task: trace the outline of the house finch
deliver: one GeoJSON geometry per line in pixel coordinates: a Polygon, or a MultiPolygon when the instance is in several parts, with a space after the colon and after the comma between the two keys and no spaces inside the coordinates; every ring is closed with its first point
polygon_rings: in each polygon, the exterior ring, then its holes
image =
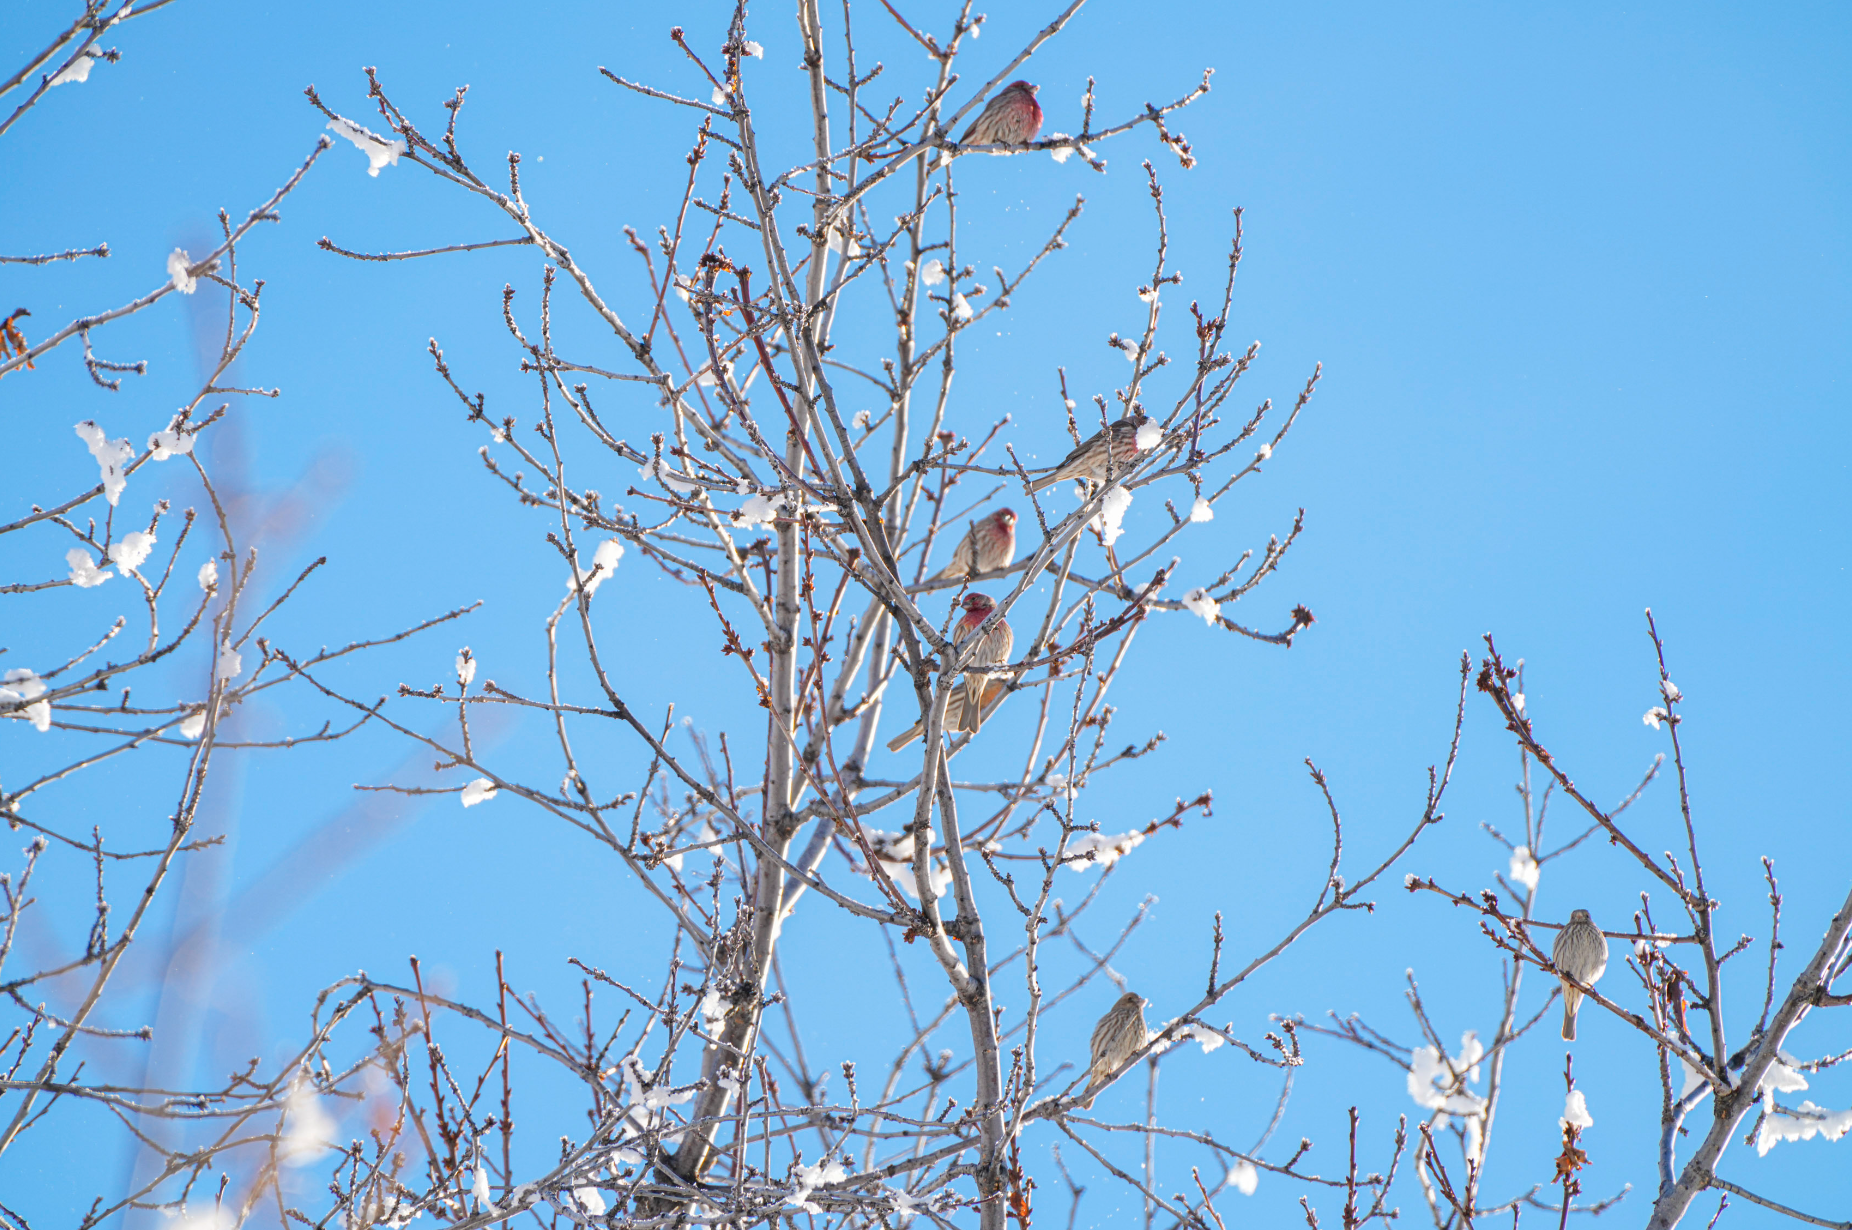
{"type": "Polygon", "coordinates": [[[1576,1018],[1584,993],[1570,984],[1570,977],[1590,987],[1602,977],[1608,961],[1608,944],[1600,929],[1593,924],[1587,909],[1577,909],[1572,912],[1570,921],[1558,934],[1552,948],[1552,961],[1563,976],[1561,983],[1564,1005],[1564,1014],[1561,1035],[1564,1041],[1574,1041],[1576,1037],[1576,1018]]]}
{"type": "Polygon", "coordinates": [[[1039,132],[1043,117],[1042,110],[1035,97],[1038,87],[1019,79],[1007,86],[991,99],[960,140],[960,144],[1019,144],[1033,141],[1039,132]]]}
{"type": "Polygon", "coordinates": [[[1116,475],[1122,473],[1139,452],[1136,440],[1137,432],[1147,419],[1142,414],[1114,421],[1107,430],[1094,435],[1081,443],[1061,461],[1052,473],[1037,480],[1030,487],[1030,491],[1040,491],[1066,479],[1083,478],[1098,482],[1105,481],[1109,452],[1106,437],[1110,434],[1112,467],[1116,475]]]}
{"type": "MultiPolygon", "coordinates": [[[[1013,647],[1013,633],[1007,621],[999,618],[987,632],[983,633],[961,682],[954,687],[947,699],[945,726],[946,730],[977,732],[980,728],[986,703],[994,701],[1002,689],[1001,681],[989,680],[983,667],[1007,664],[1013,647]]],[[[961,600],[965,613],[952,630],[953,647],[959,647],[996,609],[989,595],[971,591],[961,600]]],[[[890,751],[897,751],[925,732],[923,719],[888,743],[890,751]]]]}
{"type": "Polygon", "coordinates": [[[1012,562],[1015,552],[1015,527],[1017,516],[1012,509],[1005,507],[988,517],[972,522],[967,532],[954,549],[949,564],[935,576],[934,580],[960,578],[1005,567],[1012,562]]]}
{"type": "Polygon", "coordinates": [[[1088,1096],[1077,1104],[1080,1110],[1092,1108],[1096,1087],[1147,1041],[1148,1033],[1143,1013],[1144,1001],[1138,993],[1128,992],[1120,997],[1095,1026],[1090,1040],[1090,1063],[1088,1075],[1088,1096]]]}

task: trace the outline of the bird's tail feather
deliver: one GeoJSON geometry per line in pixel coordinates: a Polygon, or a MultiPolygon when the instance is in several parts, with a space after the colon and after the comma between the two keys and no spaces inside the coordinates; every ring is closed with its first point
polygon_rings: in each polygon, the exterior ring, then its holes
{"type": "Polygon", "coordinates": [[[948,727],[959,731],[976,732],[980,730],[983,717],[984,688],[986,680],[984,676],[967,674],[964,680],[961,691],[952,698],[953,703],[961,702],[955,724],[950,711],[953,705],[948,704],[948,727]]]}

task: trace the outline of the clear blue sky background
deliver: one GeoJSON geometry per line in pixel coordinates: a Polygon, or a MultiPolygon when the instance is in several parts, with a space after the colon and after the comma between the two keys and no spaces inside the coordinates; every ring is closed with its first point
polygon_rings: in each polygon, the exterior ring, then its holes
{"type": "MultiPolygon", "coordinates": [[[[1089,198],[1071,245],[961,357],[953,422],[970,435],[1007,412],[1019,447],[1049,458],[1063,446],[1053,368],[1104,393],[1126,370],[1103,336],[1133,327],[1153,229],[1137,161],[1159,162],[1185,295],[1217,286],[1233,206],[1248,212],[1232,339],[1266,344],[1237,404],[1290,400],[1317,360],[1327,365],[1317,399],[1267,472],[1186,537],[1186,575],[1206,579],[1306,508],[1308,528],[1284,570],[1234,614],[1268,628],[1304,601],[1319,619],[1289,653],[1169,620],[1141,636],[1114,733],[1171,736],[1163,752],[1089,791],[1081,812],[1120,832],[1212,788],[1216,815],[1150,841],[1117,873],[1088,937],[1096,943],[1149,892],[1159,900],[1122,961],[1162,1020],[1194,1000],[1216,909],[1237,951],[1260,950],[1303,913],[1321,877],[1328,823],[1301,760],[1316,759],[1344,809],[1353,870],[1394,842],[1421,811],[1425,766],[1445,753],[1459,655],[1488,631],[1526,663],[1539,731],[1596,800],[1617,800],[1666,744],[1639,721],[1656,694],[1641,609],[1654,607],[1689,706],[1685,748],[1723,931],[1768,935],[1757,855],[1774,856],[1787,895],[1790,977],[1847,887],[1841,698],[1847,690],[1848,408],[1851,21],[1842,6],[1124,5],[1101,0],[1034,62],[1050,129],[1073,131],[1089,73],[1107,118],[1180,94],[1210,65],[1216,90],[1180,121],[1202,163],[1185,174],[1145,134],[1107,146],[1109,176],[1032,156],[964,169],[960,245],[979,267],[1019,264],[1077,192],[1089,198]]],[[[112,37],[125,59],[51,95],[0,147],[0,248],[15,253],[110,242],[109,261],[0,272],[0,307],[32,306],[37,329],[145,294],[173,245],[209,248],[219,205],[242,217],[304,157],[322,129],[301,88],[365,122],[363,63],[433,132],[451,87],[471,85],[462,138],[481,169],[518,148],[535,210],[631,315],[642,301],[621,229],[669,222],[684,172],[686,117],[619,92],[596,67],[705,96],[667,37],[669,6],[181,2],[112,37]]],[[[244,269],[267,280],[265,321],[239,377],[284,395],[239,407],[213,458],[276,527],[264,542],[271,583],[325,553],[330,565],[273,633],[295,651],[378,633],[481,597],[468,625],[347,669],[341,680],[365,696],[445,678],[456,647],[472,644],[489,679],[536,688],[543,662],[536,620],[561,591],[544,517],[517,510],[475,462],[480,437],[430,370],[428,336],[496,413],[533,414],[498,314],[503,282],[537,295],[538,260],[506,250],[383,268],[338,260],[314,241],[379,251],[503,237],[507,223],[407,165],[368,179],[360,153],[341,145],[244,251],[244,269]]],[[[314,990],[356,968],[397,975],[413,952],[466,995],[486,996],[498,946],[517,983],[573,1016],[575,957],[651,981],[663,928],[615,862],[509,798],[468,811],[355,797],[352,783],[418,779],[429,758],[383,738],[252,761],[220,774],[204,823],[233,840],[187,873],[180,914],[162,913],[114,1023],[164,1022],[167,1071],[221,1073],[301,1031],[314,990]],[[161,1001],[164,944],[216,918],[223,966],[191,1002],[161,1001]]],[[[1447,817],[1386,881],[1375,916],[1335,919],[1225,1005],[1237,1034],[1257,1043],[1272,1013],[1360,1012],[1394,1037],[1418,1040],[1399,995],[1413,967],[1445,1036],[1496,1027],[1496,963],[1469,916],[1398,890],[1405,869],[1476,891],[1506,862],[1479,822],[1517,828],[1513,751],[1485,702],[1473,697],[1447,817]]],[[[191,394],[200,298],[156,309],[97,336],[100,354],[156,364],[114,397],[90,387],[73,346],[0,385],[13,488],[0,513],[95,478],[70,424],[85,417],[140,440],[191,394]]],[[[630,558],[596,605],[629,697],[759,741],[698,602],[630,558]]],[[[1586,1015],[1576,1068],[1590,1094],[1588,1195],[1635,1185],[1620,1218],[1644,1217],[1658,1117],[1652,1054],[1612,1019],[1586,1015]]],[[[1383,1166],[1395,1115],[1416,1111],[1384,1061],[1316,1039],[1270,1156],[1310,1135],[1319,1168],[1340,1169],[1345,1106],[1362,1108],[1368,1165],[1383,1166]]],[[[1495,1200],[1548,1178],[1561,1104],[1561,1050],[1546,1028],[1521,1046],[1486,1185],[1495,1200]]],[[[0,1164],[0,1188],[41,1227],[63,1225],[125,1178],[128,1159],[43,1130],[0,1164]]],[[[1247,1146],[1272,1112],[1275,1079],[1225,1050],[1166,1062],[1167,1116],[1247,1146]]],[[[1729,1153],[1724,1176],[1831,1218],[1852,1200],[1851,1141],[1729,1153]]],[[[784,973],[811,1000],[887,959],[810,902],[788,933],[784,973]]],[[[50,657],[126,601],[123,586],[4,601],[0,639],[50,657]]],[[[1636,870],[1593,842],[1545,873],[1542,915],[1584,904],[1620,926],[1647,885],[1636,870]]],[[[784,6],[760,6],[748,81],[764,127],[800,103],[794,31],[784,6]]],[[[157,830],[170,803],[136,794],[131,775],[94,777],[61,796],[73,823],[157,830]]],[[[1047,18],[1041,6],[994,7],[965,81],[986,78],[1047,18]]],[[[846,1007],[802,1020],[813,1064],[881,1060],[846,1007]]],[[[541,724],[512,722],[491,736],[510,776],[557,780],[541,724]]],[[[1648,850],[1675,844],[1676,794],[1662,781],[1629,822],[1648,850]]],[[[869,50],[915,95],[921,65],[865,5],[869,50]]],[[[615,366],[618,352],[573,306],[557,314],[568,351],[615,366]]],[[[1105,986],[1061,1018],[1047,1054],[1080,1053],[1105,986]]],[[[45,11],[5,24],[3,65],[37,50],[55,20],[45,11]]],[[[1301,1185],[1266,1176],[1245,1215],[1294,1219],[1301,1185]]],[[[7,573],[56,573],[63,543],[7,544],[7,573]]],[[[1822,1013],[1795,1040],[1803,1058],[1846,1047],[1845,1021],[1822,1013]]],[[[1759,968],[1738,970],[1728,1014],[1739,1042],[1758,1008],[1759,968]]],[[[1080,1224],[1125,1224],[1135,1210],[1096,1183],[1080,1224]]],[[[634,744],[604,750],[606,794],[642,775],[634,744]]],[[[36,734],[0,731],[0,773],[23,776],[36,734]]],[[[528,1109],[536,1160],[579,1121],[528,1109]]],[[[720,5],[681,15],[697,46],[718,45],[720,5]]],[[[1852,1081],[1827,1073],[1806,1096],[1830,1108],[1852,1104],[1852,1081]]],[[[1030,1148],[1050,1217],[1061,1196],[1039,1135],[1030,1148]]],[[[650,430],[647,407],[607,392],[634,441],[650,430]]],[[[257,711],[252,729],[301,727],[308,715],[257,711]]],[[[132,481],[124,503],[143,511],[163,478],[132,481]]],[[[178,663],[170,685],[192,695],[204,663],[178,663]]],[[[1724,1225],[1773,1225],[1775,1217],[1734,1205],[1724,1225]]],[[[1101,1109],[1133,1115],[1131,1081],[1101,1109]]],[[[631,469],[581,479],[620,492],[631,469]]],[[[1426,1215],[1405,1180],[1404,1218],[1426,1215]]]]}

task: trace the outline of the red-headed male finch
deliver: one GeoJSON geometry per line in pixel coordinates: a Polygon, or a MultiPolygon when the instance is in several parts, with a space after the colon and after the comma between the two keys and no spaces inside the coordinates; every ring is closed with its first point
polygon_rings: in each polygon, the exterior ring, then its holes
{"type": "Polygon", "coordinates": [[[1572,912],[1569,923],[1558,933],[1552,948],[1552,961],[1560,973],[1569,976],[1561,979],[1564,1013],[1561,1036],[1564,1041],[1574,1041],[1576,1037],[1576,1019],[1584,993],[1570,984],[1569,977],[1591,987],[1603,976],[1608,962],[1608,943],[1600,929],[1592,923],[1589,910],[1577,909],[1572,912]]]}
{"type": "Polygon", "coordinates": [[[1147,1042],[1148,1032],[1143,1013],[1144,1001],[1136,992],[1125,992],[1095,1025],[1090,1042],[1090,1060],[1087,1082],[1088,1095],[1077,1104],[1079,1109],[1086,1110],[1092,1107],[1095,1096],[1109,1075],[1147,1042]]]}
{"type": "Polygon", "coordinates": [[[1011,83],[993,97],[960,139],[960,144],[1020,144],[1033,141],[1039,133],[1044,114],[1035,97],[1038,87],[1025,81],[1019,80],[1011,83]]]}
{"type": "MultiPolygon", "coordinates": [[[[944,727],[947,731],[978,731],[982,723],[988,672],[984,668],[1008,664],[1013,647],[1013,632],[1005,619],[999,617],[978,641],[961,682],[954,686],[947,699],[944,727]]],[[[993,600],[985,593],[971,592],[964,595],[962,605],[965,613],[952,630],[952,646],[957,650],[996,609],[993,600]]],[[[897,751],[924,734],[924,719],[888,743],[889,751],[897,751]]]]}
{"type": "Polygon", "coordinates": [[[1116,420],[1108,429],[1094,434],[1076,447],[1057,465],[1053,472],[1034,481],[1029,488],[1034,493],[1069,479],[1086,479],[1099,484],[1105,480],[1110,456],[1114,476],[1123,474],[1140,451],[1137,438],[1140,430],[1149,420],[1142,414],[1116,420]]]}
{"type": "Polygon", "coordinates": [[[938,580],[962,578],[1006,567],[1013,561],[1016,547],[1015,534],[1017,515],[1011,508],[1005,507],[986,517],[973,521],[954,549],[949,564],[931,579],[938,580]]]}

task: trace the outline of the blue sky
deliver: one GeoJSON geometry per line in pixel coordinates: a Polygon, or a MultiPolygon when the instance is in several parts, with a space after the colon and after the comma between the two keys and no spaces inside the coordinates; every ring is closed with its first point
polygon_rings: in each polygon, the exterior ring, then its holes
{"type": "MultiPolygon", "coordinates": [[[[1160,1020],[1195,994],[1214,910],[1256,950],[1303,912],[1321,876],[1327,820],[1301,760],[1329,773],[1356,859],[1389,847],[1420,812],[1425,767],[1446,751],[1459,655],[1488,631],[1527,666],[1529,706],[1546,741],[1597,800],[1619,799],[1665,743],[1640,723],[1656,681],[1641,610],[1654,608],[1689,705],[1684,745],[1723,931],[1767,937],[1758,855],[1777,859],[1794,963],[1847,887],[1838,698],[1845,693],[1852,202],[1848,15],[1838,6],[1100,5],[1089,7],[1033,64],[1050,128],[1072,131],[1090,73],[1108,117],[1177,96],[1213,65],[1215,90],[1180,120],[1202,163],[1185,173],[1144,134],[1107,146],[1108,176],[1038,157],[993,161],[963,174],[960,239],[978,265],[1019,263],[1078,193],[1088,200],[1071,245],[961,357],[953,421],[970,435],[1007,412],[1020,447],[1048,458],[1064,447],[1053,369],[1090,393],[1124,377],[1103,336],[1132,325],[1153,231],[1138,160],[1159,165],[1183,294],[1213,294],[1236,205],[1247,226],[1231,341],[1265,343],[1236,403],[1288,402],[1318,361],[1325,378],[1288,446],[1187,542],[1186,565],[1207,577],[1306,509],[1307,528],[1286,567],[1234,615],[1267,627],[1303,601],[1319,620],[1287,653],[1174,620],[1141,637],[1114,733],[1170,736],[1163,752],[1089,791],[1082,810],[1117,832],[1212,788],[1216,814],[1146,843],[1112,880],[1092,941],[1149,893],[1159,899],[1128,953],[1160,1020]]],[[[240,217],[308,154],[322,126],[301,88],[361,118],[367,64],[430,131],[452,87],[470,83],[462,140],[485,168],[516,148],[535,209],[630,314],[641,304],[622,226],[650,234],[679,199],[687,124],[601,79],[596,67],[691,92],[659,6],[554,4],[532,20],[479,4],[281,5],[183,0],[114,38],[125,59],[51,95],[5,141],[0,210],[8,253],[110,242],[109,261],[0,272],[0,308],[30,303],[37,328],[146,293],[172,246],[208,247],[218,206],[240,217]]],[[[243,258],[267,282],[265,322],[239,376],[283,393],[241,408],[213,458],[279,518],[265,560],[279,578],[326,554],[327,573],[278,624],[284,645],[337,644],[484,598],[468,625],[351,668],[342,681],[368,697],[442,678],[464,642],[510,687],[541,678],[535,618],[560,592],[545,523],[502,498],[423,349],[432,336],[494,413],[532,414],[498,311],[502,284],[538,295],[538,261],[510,250],[379,268],[320,253],[316,239],[374,251],[503,237],[507,224],[405,165],[370,180],[355,149],[330,151],[243,258]]],[[[233,841],[194,871],[154,939],[218,916],[227,966],[185,1019],[199,1071],[218,1071],[299,1029],[314,990],[354,968],[395,972],[414,951],[468,993],[486,992],[495,947],[543,999],[574,995],[569,955],[614,969],[661,934],[616,867],[510,800],[468,811],[354,797],[352,783],[409,779],[429,758],[384,738],[249,762],[224,774],[209,807],[233,841]]],[[[1446,1037],[1495,1026],[1496,964],[1469,917],[1391,887],[1407,869],[1476,891],[1505,861],[1478,823],[1516,826],[1515,754],[1484,700],[1472,699],[1447,819],[1397,868],[1374,916],[1333,919],[1287,964],[1226,1003],[1237,1034],[1256,1042],[1272,1014],[1358,1012],[1397,1038],[1416,1040],[1400,991],[1412,967],[1446,1037]]],[[[130,437],[156,429],[196,384],[194,304],[170,300],[98,337],[100,353],[155,365],[113,398],[89,385],[70,347],[0,386],[11,446],[60,491],[94,472],[69,425],[87,417],[130,437]]],[[[700,610],[633,559],[600,599],[628,690],[715,729],[751,730],[700,610]]],[[[1650,1051],[1599,1018],[1576,1049],[1592,1112],[1590,1195],[1635,1184],[1621,1217],[1642,1217],[1657,1116],[1650,1051]]],[[[1317,1039],[1276,1143],[1311,1136],[1331,1169],[1353,1101],[1381,1158],[1396,1115],[1413,1111],[1397,1070],[1317,1039]]],[[[1487,1193],[1514,1193],[1547,1176],[1561,1100],[1558,1044],[1533,1037],[1504,1107],[1487,1193]]],[[[1173,1115],[1245,1145],[1270,1115],[1276,1086],[1225,1051],[1166,1062],[1173,1115]]],[[[1838,1145],[1813,1141],[1727,1155],[1728,1178],[1828,1217],[1852,1195],[1838,1145]]],[[[91,1196],[75,1142],[42,1135],[6,1159],[0,1180],[60,1225],[91,1196]]],[[[1593,842],[1545,873],[1545,917],[1583,903],[1619,924],[1647,884],[1593,842]]],[[[785,975],[817,996],[887,959],[871,936],[838,948],[836,919],[814,912],[793,924],[785,975]]],[[[747,70],[764,127],[800,102],[794,33],[784,10],[762,5],[749,29],[768,51],[747,70]]],[[[51,645],[63,620],[97,618],[100,591],[63,591],[0,611],[5,641],[51,645]]],[[[982,80],[1047,19],[1039,7],[993,11],[964,71],[982,80]]],[[[1630,815],[1648,850],[1676,841],[1676,797],[1662,780],[1630,815]]],[[[855,10],[869,47],[913,92],[920,67],[872,8],[855,10]]],[[[851,1013],[804,1023],[812,1056],[863,1058],[851,1013]]],[[[537,723],[492,732],[511,765],[557,776],[537,723]]],[[[85,827],[135,783],[99,774],[67,797],[85,827]]],[[[560,330],[591,362],[618,357],[581,313],[561,311],[560,330]]],[[[152,1014],[164,960],[137,966],[123,1022],[152,1014]]],[[[1253,1213],[1294,1217],[1299,1186],[1264,1177],[1253,1213]]],[[[699,47],[718,42],[720,6],[698,5],[683,22],[699,47]]],[[[1845,1029],[1816,1015],[1801,1054],[1843,1049],[1845,1029]]],[[[0,34],[9,65],[45,40],[29,21],[0,34]]],[[[1743,1037],[1760,972],[1741,970],[1730,1014],[1743,1037]]],[[[1852,1106],[1852,1084],[1829,1072],[1808,1095],[1824,1106],[1852,1106]]],[[[612,781],[641,776],[636,746],[611,742],[612,781]]],[[[1107,991],[1061,1026],[1078,1052],[1107,991]]],[[[0,731],[0,766],[38,753],[0,731]]],[[[1726,1226],[1776,1221],[1734,1203],[1726,1226]]],[[[7,571],[43,571],[7,543],[7,571]]],[[[126,822],[159,825],[165,800],[126,822]]]]}

